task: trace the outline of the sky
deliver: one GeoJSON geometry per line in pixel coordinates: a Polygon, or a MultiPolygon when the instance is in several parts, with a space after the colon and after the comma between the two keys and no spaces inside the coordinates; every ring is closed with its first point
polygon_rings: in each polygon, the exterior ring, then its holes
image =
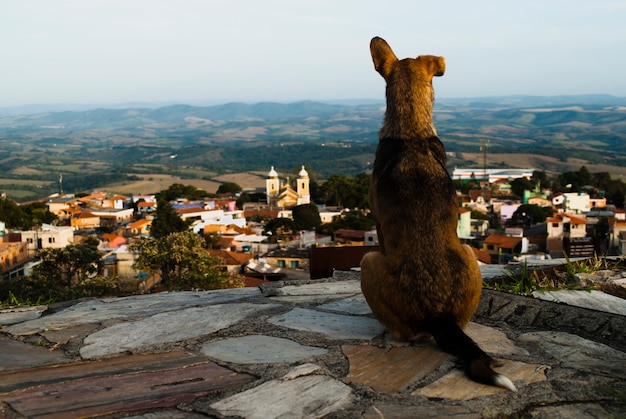
{"type": "Polygon", "coordinates": [[[368,46],[372,37],[379,36],[388,41],[399,58],[429,54],[445,56],[447,67],[446,75],[433,81],[438,98],[514,95],[546,95],[608,94],[626,97],[626,0],[573,1],[569,0],[435,0],[126,0],[0,0],[0,108],[33,104],[115,104],[135,102],[168,102],[198,104],[271,101],[290,102],[304,100],[384,99],[384,81],[374,70],[368,46]]]}

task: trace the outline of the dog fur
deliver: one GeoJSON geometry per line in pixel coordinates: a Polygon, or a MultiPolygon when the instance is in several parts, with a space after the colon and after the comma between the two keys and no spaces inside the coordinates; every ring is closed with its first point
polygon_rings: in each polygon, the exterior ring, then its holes
{"type": "Polygon", "coordinates": [[[377,232],[381,251],[367,253],[361,263],[361,280],[363,293],[374,314],[396,338],[409,341],[424,331],[431,333],[441,348],[459,357],[463,362],[467,375],[474,380],[515,390],[512,381],[489,368],[493,360],[475,344],[462,330],[467,324],[477,308],[482,287],[482,278],[475,256],[470,247],[461,244],[456,232],[458,217],[458,201],[455,188],[446,168],[445,149],[437,135],[432,116],[434,100],[433,77],[444,75],[446,62],[443,57],[427,55],[399,60],[385,40],[376,37],[371,40],[370,49],[376,71],[385,79],[387,106],[378,144],[369,191],[369,205],[377,221],[377,232]]]}

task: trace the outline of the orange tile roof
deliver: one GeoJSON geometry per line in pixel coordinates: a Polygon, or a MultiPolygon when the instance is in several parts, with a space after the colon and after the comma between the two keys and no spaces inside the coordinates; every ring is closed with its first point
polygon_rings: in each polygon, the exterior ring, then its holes
{"type": "Polygon", "coordinates": [[[511,249],[515,248],[523,239],[520,237],[515,237],[509,236],[502,234],[492,234],[486,239],[485,239],[484,243],[491,244],[497,244],[500,248],[511,249]]]}
{"type": "Polygon", "coordinates": [[[145,225],[150,224],[153,222],[150,220],[144,219],[140,219],[129,224],[128,227],[131,228],[135,229],[136,228],[140,228],[144,226],[145,225]]]}
{"type": "Polygon", "coordinates": [[[218,257],[222,259],[226,265],[242,265],[254,257],[248,253],[235,252],[217,249],[208,249],[207,251],[211,256],[218,257]]]}

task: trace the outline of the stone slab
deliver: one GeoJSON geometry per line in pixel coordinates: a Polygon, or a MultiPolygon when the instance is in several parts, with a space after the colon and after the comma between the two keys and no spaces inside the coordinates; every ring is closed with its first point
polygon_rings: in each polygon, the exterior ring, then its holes
{"type": "Polygon", "coordinates": [[[384,327],[375,319],[367,317],[351,316],[328,313],[307,309],[299,308],[295,308],[284,314],[271,317],[268,321],[273,324],[278,326],[282,326],[302,331],[320,333],[331,339],[354,339],[369,340],[384,332],[384,327]]]}
{"type": "Polygon", "coordinates": [[[309,283],[298,285],[288,285],[281,287],[272,288],[271,293],[271,299],[286,302],[298,303],[320,301],[325,301],[339,298],[343,298],[361,294],[360,281],[352,280],[347,281],[333,282],[309,283]]]}
{"type": "Polygon", "coordinates": [[[597,403],[569,403],[559,404],[555,406],[537,406],[530,409],[527,417],[534,419],[566,419],[579,418],[602,419],[614,419],[617,417],[597,403]]]}
{"type": "Polygon", "coordinates": [[[300,285],[290,285],[281,287],[276,290],[276,295],[293,296],[311,295],[318,296],[329,296],[338,298],[361,293],[360,281],[352,280],[346,281],[311,283],[300,285]]]}
{"type": "Polygon", "coordinates": [[[521,335],[518,339],[541,349],[545,354],[554,359],[556,364],[566,368],[570,368],[594,374],[599,374],[611,377],[626,379],[626,353],[617,350],[605,345],[569,333],[561,332],[540,331],[521,335]]]}
{"type": "Polygon", "coordinates": [[[626,316],[626,300],[597,290],[586,291],[572,290],[557,290],[555,291],[533,292],[533,296],[539,299],[567,304],[578,307],[586,308],[626,316]]]}
{"type": "MultiPolygon", "coordinates": [[[[510,390],[497,387],[480,384],[469,379],[461,369],[455,369],[431,384],[412,393],[414,395],[424,396],[430,398],[441,398],[455,400],[469,400],[481,397],[489,396],[510,390]]],[[[532,364],[528,364],[521,362],[504,360],[501,366],[493,368],[498,372],[508,377],[515,384],[518,389],[522,386],[532,383],[546,380],[545,371],[548,367],[542,365],[532,364]]]]}
{"type": "MultiPolygon", "coordinates": [[[[67,362],[71,361],[63,353],[51,351],[44,347],[36,346],[31,344],[18,341],[0,335],[0,372],[16,370],[36,366],[67,362]]],[[[2,383],[0,380],[0,387],[2,383]]]]}
{"type": "Polygon", "coordinates": [[[70,340],[75,339],[83,338],[90,333],[96,330],[100,325],[89,323],[91,324],[86,324],[69,327],[67,328],[51,330],[38,333],[42,336],[49,342],[57,345],[61,345],[69,342],[70,340]]]}
{"type": "Polygon", "coordinates": [[[485,352],[492,356],[496,356],[505,357],[513,355],[528,355],[528,351],[525,349],[518,346],[502,332],[492,327],[485,326],[471,321],[465,329],[466,334],[472,338],[485,352]]]}
{"type": "Polygon", "coordinates": [[[196,292],[180,292],[148,294],[119,298],[97,299],[81,302],[56,313],[33,320],[6,327],[5,331],[13,335],[27,335],[47,330],[53,330],[88,323],[100,323],[107,320],[116,319],[129,319],[145,317],[164,312],[178,310],[182,308],[200,306],[223,303],[254,296],[260,295],[260,290],[253,288],[240,288],[223,290],[196,292]]]}
{"type": "Polygon", "coordinates": [[[377,403],[368,408],[362,417],[364,419],[405,419],[409,418],[430,419],[442,419],[453,418],[464,419],[479,419],[484,417],[483,415],[473,412],[469,408],[462,406],[428,405],[426,406],[420,405],[414,406],[395,404],[381,404],[377,403]]]}
{"type": "Polygon", "coordinates": [[[333,378],[323,375],[310,375],[288,380],[271,380],[251,389],[227,398],[212,404],[211,408],[226,416],[236,416],[249,419],[286,418],[319,418],[352,406],[355,397],[350,387],[333,378]]]}
{"type": "Polygon", "coordinates": [[[38,306],[23,306],[4,308],[0,309],[0,326],[5,325],[10,325],[39,318],[43,312],[47,310],[48,307],[44,305],[38,306]]]}
{"type": "Polygon", "coordinates": [[[432,346],[425,346],[415,347],[409,346],[385,348],[368,345],[343,345],[342,350],[349,360],[350,366],[349,372],[344,381],[357,383],[368,386],[379,392],[390,394],[404,390],[411,383],[417,382],[436,369],[445,361],[452,359],[452,356],[432,346]]]}
{"type": "Polygon", "coordinates": [[[151,372],[145,372],[75,380],[39,387],[35,387],[3,394],[1,399],[22,415],[31,418],[68,418],[101,416],[124,412],[129,412],[176,406],[181,403],[191,402],[200,397],[246,384],[255,378],[249,375],[236,373],[212,363],[203,363],[182,368],[151,372]]]}
{"type": "Polygon", "coordinates": [[[367,303],[363,295],[360,294],[346,298],[345,298],[321,305],[318,308],[325,310],[335,311],[342,312],[354,315],[367,315],[372,313],[371,309],[367,303]]]}
{"type": "Polygon", "coordinates": [[[311,357],[323,355],[329,352],[325,349],[301,345],[292,340],[261,335],[250,335],[248,336],[226,339],[221,340],[204,344],[201,349],[203,353],[209,357],[223,361],[242,364],[273,363],[281,363],[294,362],[311,357]]]}
{"type": "Polygon", "coordinates": [[[206,358],[194,355],[181,351],[173,351],[163,353],[122,356],[105,360],[91,361],[80,361],[59,365],[52,365],[19,370],[10,372],[0,373],[0,394],[35,387],[83,379],[114,375],[182,368],[199,363],[206,363],[206,358]]]}
{"type": "Polygon", "coordinates": [[[209,334],[230,326],[242,320],[248,316],[275,307],[274,305],[267,304],[232,303],[234,304],[221,304],[203,307],[193,307],[177,311],[162,313],[143,319],[114,325],[94,333],[85,338],[84,343],[80,350],[82,358],[94,358],[126,351],[132,351],[153,345],[181,341],[209,334]]]}

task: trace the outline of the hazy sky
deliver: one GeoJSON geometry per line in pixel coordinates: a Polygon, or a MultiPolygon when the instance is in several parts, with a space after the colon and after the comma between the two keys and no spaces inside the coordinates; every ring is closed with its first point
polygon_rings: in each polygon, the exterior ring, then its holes
{"type": "Polygon", "coordinates": [[[384,81],[373,69],[368,45],[373,35],[385,38],[400,58],[422,54],[444,55],[447,63],[447,74],[434,82],[438,97],[496,96],[513,94],[546,95],[603,93],[626,97],[626,0],[573,1],[569,0],[442,0],[436,1],[362,0],[0,0],[0,106],[58,103],[108,104],[141,101],[211,102],[222,101],[282,101],[368,98],[383,99],[384,81]]]}

